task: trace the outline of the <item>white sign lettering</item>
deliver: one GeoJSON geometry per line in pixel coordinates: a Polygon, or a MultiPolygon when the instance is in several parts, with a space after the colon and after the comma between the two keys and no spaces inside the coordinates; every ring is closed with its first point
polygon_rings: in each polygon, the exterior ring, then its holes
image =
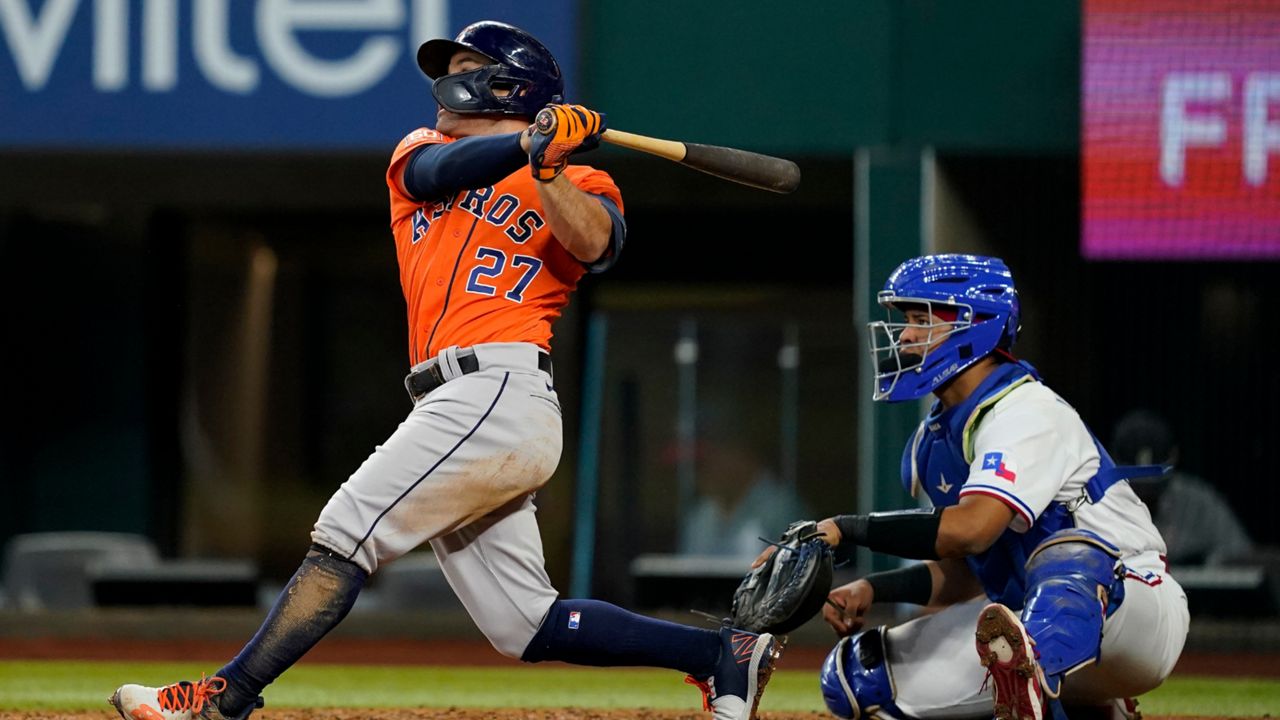
{"type": "Polygon", "coordinates": [[[1273,104],[1280,104],[1280,73],[1257,72],[1247,76],[1244,86],[1245,99],[1243,152],[1244,174],[1247,182],[1253,186],[1260,186],[1266,183],[1269,153],[1280,152],[1280,112],[1275,119],[1269,119],[1269,107],[1273,104]]]}
{"type": "Polygon", "coordinates": [[[220,91],[245,95],[254,93],[260,86],[263,64],[288,85],[305,94],[320,97],[341,97],[359,94],[373,87],[390,73],[404,52],[414,52],[421,40],[444,35],[447,25],[447,0],[257,0],[251,20],[260,57],[231,47],[231,0],[142,0],[139,18],[130,18],[130,9],[140,4],[122,0],[44,0],[33,9],[27,0],[0,0],[0,29],[23,86],[32,93],[44,90],[66,43],[74,18],[84,7],[92,5],[92,86],[101,93],[121,92],[130,86],[131,20],[140,21],[140,86],[147,92],[172,92],[180,85],[179,23],[191,22],[191,57],[202,78],[220,91]],[[299,40],[299,34],[320,32],[359,33],[365,37],[355,50],[343,58],[316,57],[299,40]],[[190,17],[178,11],[190,8],[190,17]]]}
{"type": "Polygon", "coordinates": [[[1225,72],[1169,73],[1164,82],[1161,115],[1161,144],[1160,174],[1165,183],[1172,186],[1181,186],[1184,180],[1186,151],[1188,147],[1214,147],[1222,145],[1226,140],[1227,128],[1225,119],[1219,115],[1205,113],[1189,115],[1187,105],[1193,102],[1203,103],[1228,101],[1231,93],[1231,75],[1225,72]]]}
{"type": "MultiPolygon", "coordinates": [[[[1164,80],[1161,114],[1161,138],[1160,176],[1167,185],[1178,187],[1185,182],[1186,151],[1191,147],[1217,148],[1227,144],[1228,122],[1224,114],[1202,108],[1193,114],[1187,107],[1194,102],[1203,105],[1224,104],[1232,99],[1232,78],[1228,72],[1170,73],[1164,80]]],[[[1244,77],[1243,88],[1242,174],[1248,184],[1255,187],[1266,184],[1269,155],[1280,151],[1280,113],[1270,113],[1271,105],[1280,104],[1280,72],[1251,72],[1244,77]]]]}

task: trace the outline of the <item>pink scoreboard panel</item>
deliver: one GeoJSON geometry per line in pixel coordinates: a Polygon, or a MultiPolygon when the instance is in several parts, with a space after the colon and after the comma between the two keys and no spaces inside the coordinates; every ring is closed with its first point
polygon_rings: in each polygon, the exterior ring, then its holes
{"type": "Polygon", "coordinates": [[[1280,259],[1280,0],[1085,0],[1083,38],[1083,182],[1082,253],[1090,259],[1280,259]]]}

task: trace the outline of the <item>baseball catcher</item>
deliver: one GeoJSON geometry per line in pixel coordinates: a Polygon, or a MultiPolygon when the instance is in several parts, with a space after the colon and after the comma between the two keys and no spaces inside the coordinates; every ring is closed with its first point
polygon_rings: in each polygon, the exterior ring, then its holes
{"type": "Polygon", "coordinates": [[[1161,466],[1118,467],[1073,408],[1044,384],[1034,368],[1011,353],[1021,325],[1020,304],[1010,271],[1001,259],[968,255],[935,255],[909,259],[892,272],[878,298],[890,317],[869,325],[877,401],[912,402],[931,393],[937,400],[904,448],[900,482],[913,497],[927,496],[931,509],[836,516],[817,523],[821,536],[841,553],[857,547],[921,562],[873,574],[833,590],[823,617],[842,638],[829,655],[820,674],[826,706],[838,717],[950,719],[992,715],[999,720],[1062,720],[1065,704],[1104,710],[1110,717],[1133,716],[1131,698],[1159,686],[1172,670],[1188,633],[1188,600],[1164,563],[1165,543],[1127,479],[1162,472],[1161,466]],[[864,614],[875,603],[908,603],[942,609],[895,627],[863,630],[864,614]]]}

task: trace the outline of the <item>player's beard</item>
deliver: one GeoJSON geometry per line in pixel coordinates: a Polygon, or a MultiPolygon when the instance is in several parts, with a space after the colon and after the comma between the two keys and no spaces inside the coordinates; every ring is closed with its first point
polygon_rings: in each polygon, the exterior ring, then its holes
{"type": "Polygon", "coordinates": [[[924,358],[922,354],[911,352],[901,352],[891,355],[880,360],[878,366],[878,372],[881,374],[904,371],[915,367],[922,364],[924,358]]]}

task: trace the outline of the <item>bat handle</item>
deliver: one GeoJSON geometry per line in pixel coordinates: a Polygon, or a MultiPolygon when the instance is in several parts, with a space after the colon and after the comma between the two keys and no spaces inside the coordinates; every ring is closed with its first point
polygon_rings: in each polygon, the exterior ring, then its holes
{"type": "Polygon", "coordinates": [[[613,129],[607,129],[601,135],[601,140],[611,144],[659,156],[672,161],[680,162],[685,159],[687,152],[685,144],[681,142],[644,136],[613,129]]]}

